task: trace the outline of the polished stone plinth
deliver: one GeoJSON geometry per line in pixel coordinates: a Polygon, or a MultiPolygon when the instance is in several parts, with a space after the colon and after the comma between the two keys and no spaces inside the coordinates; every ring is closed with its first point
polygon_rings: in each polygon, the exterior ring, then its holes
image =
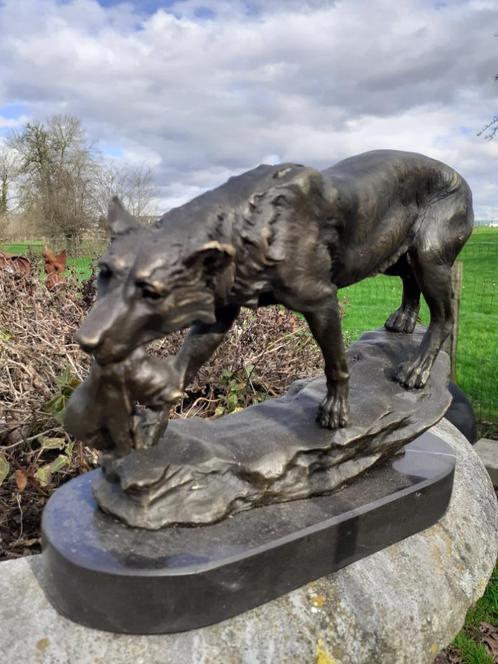
{"type": "Polygon", "coordinates": [[[43,519],[44,565],[48,594],[55,607],[65,616],[90,627],[124,633],[167,633],[193,629],[221,621],[259,605],[375,552],[434,524],[445,512],[451,496],[455,459],[447,443],[428,431],[406,447],[406,452],[370,470],[352,484],[331,495],[263,507],[240,513],[217,524],[199,527],[173,527],[152,531],[131,528],[99,510],[92,496],[91,485],[97,470],[75,479],[58,489],[45,508],[43,519]]]}

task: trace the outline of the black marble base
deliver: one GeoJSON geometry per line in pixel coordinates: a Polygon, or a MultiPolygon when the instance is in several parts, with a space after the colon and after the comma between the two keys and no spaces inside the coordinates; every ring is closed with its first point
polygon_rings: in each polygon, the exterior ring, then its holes
{"type": "Polygon", "coordinates": [[[57,490],[45,508],[42,525],[45,586],[50,600],[59,612],[77,622],[96,629],[135,634],[165,633],[188,630],[215,623],[245,611],[384,548],[435,523],[445,512],[451,496],[455,460],[450,448],[432,433],[427,432],[405,447],[406,453],[370,470],[334,494],[262,507],[240,513],[213,525],[194,527],[172,527],[154,531],[131,528],[99,510],[92,496],[91,484],[98,470],[79,477],[57,490]]]}

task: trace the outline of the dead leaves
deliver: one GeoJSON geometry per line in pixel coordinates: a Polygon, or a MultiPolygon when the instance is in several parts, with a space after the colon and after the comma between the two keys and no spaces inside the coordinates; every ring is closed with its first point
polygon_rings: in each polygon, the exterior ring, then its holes
{"type": "MultiPolygon", "coordinates": [[[[490,656],[492,661],[498,663],[498,627],[488,622],[480,622],[477,626],[465,627],[464,632],[468,639],[473,639],[476,643],[480,643],[486,650],[490,656]]],[[[468,660],[463,658],[458,648],[452,645],[450,645],[439,654],[434,661],[434,664],[464,664],[468,660]]]]}
{"type": "Polygon", "coordinates": [[[479,640],[486,648],[494,661],[498,662],[498,626],[496,626],[486,622],[481,622],[478,627],[479,640]]]}
{"type": "Polygon", "coordinates": [[[17,488],[20,493],[23,493],[26,487],[28,482],[28,478],[25,472],[21,469],[17,469],[15,472],[15,481],[17,488]]]}
{"type": "Polygon", "coordinates": [[[10,464],[4,456],[0,454],[0,487],[9,474],[10,470],[10,464]]]}
{"type": "Polygon", "coordinates": [[[0,354],[2,358],[0,365],[0,444],[8,446],[16,445],[38,433],[55,426],[61,429],[57,415],[65,403],[71,385],[67,384],[68,373],[75,384],[80,381],[90,363],[72,337],[79,327],[87,309],[81,295],[82,285],[71,279],[55,293],[49,293],[45,287],[36,281],[13,279],[12,275],[4,272],[0,274],[0,354]],[[53,403],[57,398],[61,401],[61,407],[54,411],[59,402],[53,403]]]}
{"type": "Polygon", "coordinates": [[[52,481],[52,475],[69,466],[71,462],[71,455],[59,454],[54,460],[49,463],[44,465],[37,469],[34,475],[42,487],[46,487],[50,485],[52,481]]]}
{"type": "Polygon", "coordinates": [[[457,648],[453,646],[447,646],[436,658],[433,664],[463,664],[463,660],[457,648]]]}

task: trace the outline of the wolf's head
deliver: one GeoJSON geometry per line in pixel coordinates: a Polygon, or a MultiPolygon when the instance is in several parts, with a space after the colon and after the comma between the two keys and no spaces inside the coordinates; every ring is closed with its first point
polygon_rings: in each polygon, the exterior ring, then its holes
{"type": "Polygon", "coordinates": [[[163,335],[189,326],[195,322],[211,323],[215,321],[215,280],[231,264],[235,251],[231,245],[196,239],[180,229],[169,234],[167,229],[141,226],[123,207],[116,197],[110,205],[108,220],[112,235],[112,240],[107,254],[100,260],[97,287],[97,300],[81,327],[77,339],[83,349],[92,354],[101,365],[124,360],[135,348],[163,335]]]}

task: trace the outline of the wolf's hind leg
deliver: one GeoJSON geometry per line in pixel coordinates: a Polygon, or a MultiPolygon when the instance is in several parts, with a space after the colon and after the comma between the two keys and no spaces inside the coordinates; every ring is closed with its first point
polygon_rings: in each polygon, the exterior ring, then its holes
{"type": "Polygon", "coordinates": [[[451,266],[439,262],[436,256],[428,254],[420,256],[414,255],[413,260],[414,270],[419,284],[430,311],[430,324],[423,338],[417,355],[414,360],[402,364],[397,371],[396,380],[408,388],[420,388],[424,386],[429,378],[433,364],[441,347],[452,328],[451,285],[451,266]]]}
{"type": "Polygon", "coordinates": [[[420,306],[420,297],[421,291],[411,267],[405,254],[389,273],[401,277],[403,284],[403,292],[401,306],[389,316],[384,325],[388,331],[400,333],[412,333],[415,327],[420,306]]]}

